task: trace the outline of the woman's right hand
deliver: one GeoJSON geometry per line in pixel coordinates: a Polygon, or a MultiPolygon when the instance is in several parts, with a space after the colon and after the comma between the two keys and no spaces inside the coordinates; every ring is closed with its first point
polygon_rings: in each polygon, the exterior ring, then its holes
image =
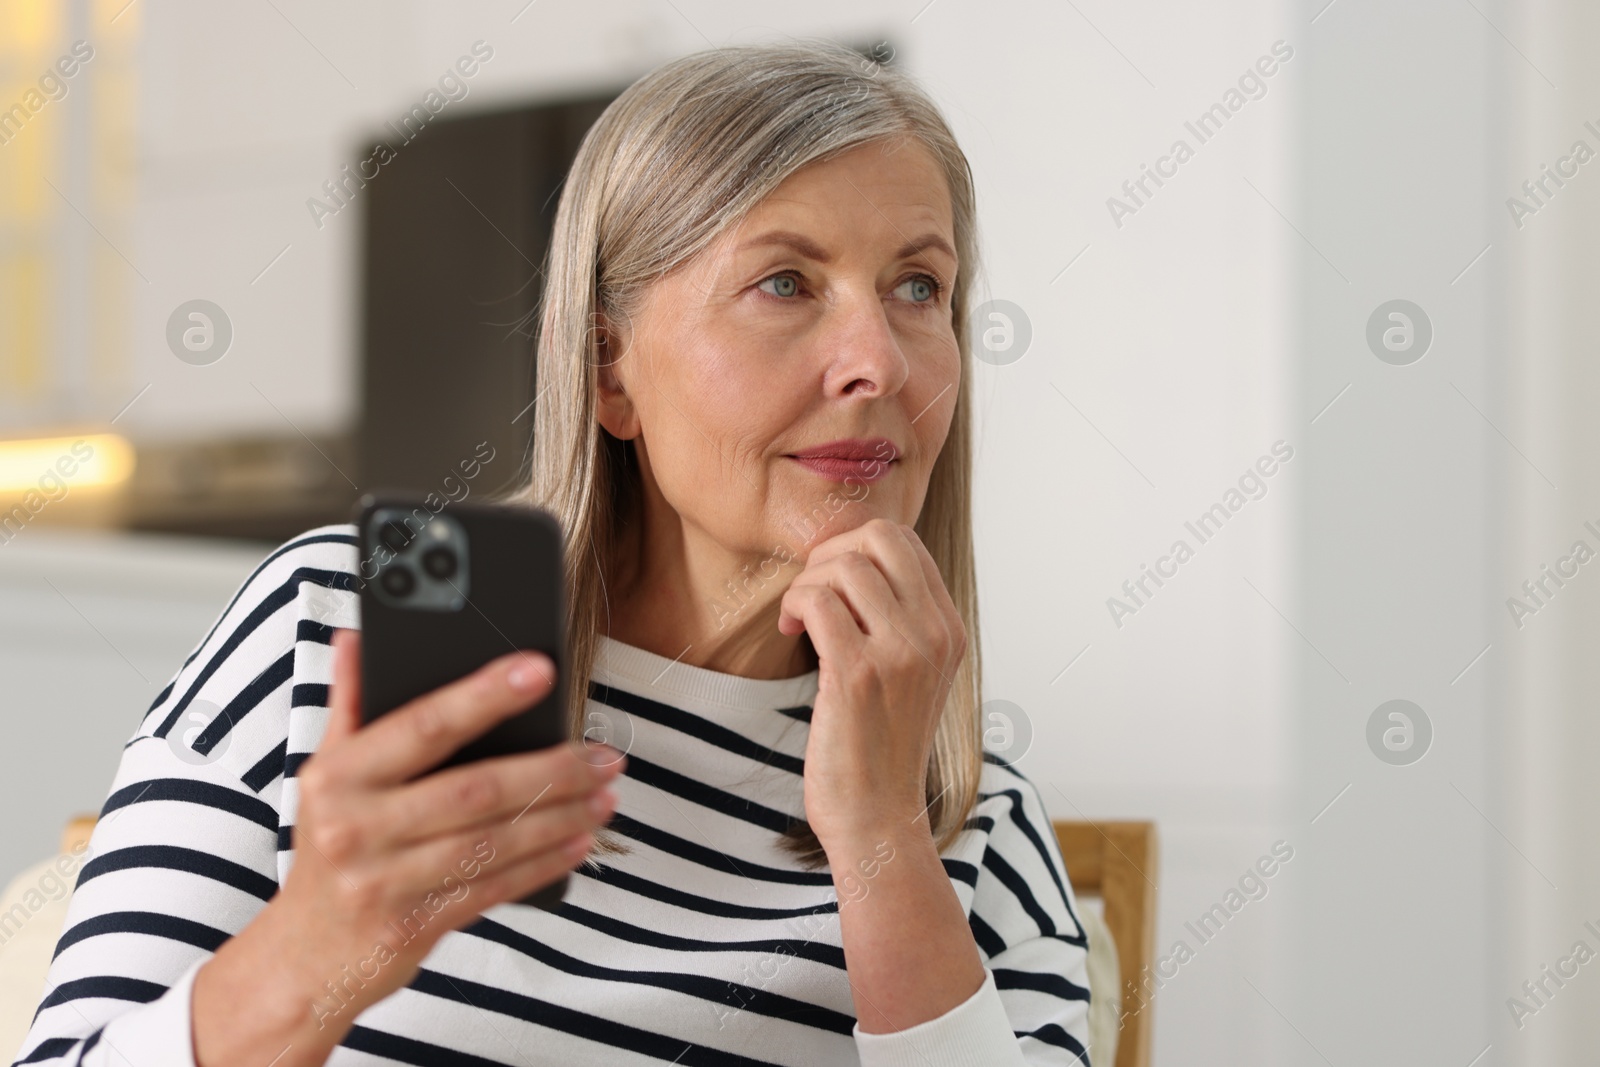
{"type": "Polygon", "coordinates": [[[191,1008],[197,1067],[261,1064],[264,1042],[288,1045],[275,1067],[322,1063],[364,1009],[411,982],[434,943],[493,905],[516,900],[555,882],[581,862],[616,803],[608,784],[626,762],[614,749],[563,744],[536,752],[491,758],[423,774],[464,744],[550,694],[555,666],[542,653],[511,653],[364,726],[360,722],[359,634],[340,630],[333,641],[334,671],[329,722],[318,748],[299,769],[293,864],[278,893],[240,934],[226,942],[196,975],[191,1008]],[[253,1035],[240,1027],[236,1006],[271,1004],[253,1035]]]}

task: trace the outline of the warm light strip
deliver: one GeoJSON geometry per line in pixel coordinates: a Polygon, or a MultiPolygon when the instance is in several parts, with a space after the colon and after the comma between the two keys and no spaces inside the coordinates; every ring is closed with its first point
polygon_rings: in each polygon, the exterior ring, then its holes
{"type": "Polygon", "coordinates": [[[134,466],[134,448],[125,438],[114,434],[87,434],[82,436],[8,441],[0,441],[0,494],[11,495],[35,490],[50,494],[59,493],[61,487],[107,487],[124,483],[130,476],[134,466]]]}

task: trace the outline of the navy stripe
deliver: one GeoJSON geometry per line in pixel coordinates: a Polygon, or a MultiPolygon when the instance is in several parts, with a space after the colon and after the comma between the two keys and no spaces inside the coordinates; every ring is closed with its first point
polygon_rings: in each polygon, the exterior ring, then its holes
{"type": "Polygon", "coordinates": [[[293,687],[291,693],[291,707],[311,707],[324,708],[328,707],[330,688],[328,684],[297,683],[293,687]]]}
{"type": "Polygon", "coordinates": [[[992,846],[986,846],[982,865],[997,877],[1001,883],[1008,888],[1029,916],[1037,924],[1041,936],[1049,936],[1056,933],[1055,923],[1037,902],[1025,880],[992,846]]]}
{"type": "Polygon", "coordinates": [[[607,827],[621,835],[705,867],[726,872],[737,877],[784,884],[822,886],[833,885],[833,879],[830,873],[781,869],[736,859],[724,853],[640,822],[618,812],[607,827]]]}
{"type": "Polygon", "coordinates": [[[240,865],[205,852],[175,846],[157,845],[143,845],[123,848],[98,856],[84,865],[77,880],[78,887],[98,876],[115,871],[143,868],[161,868],[195,874],[236,888],[268,901],[278,889],[277,881],[240,865]]]}
{"type": "MultiPolygon", "coordinates": [[[[1055,936],[1059,933],[1053,921],[1045,910],[1038,903],[1025,879],[999,855],[991,845],[985,848],[983,866],[994,874],[1000,882],[1008,888],[1030,917],[1034,920],[1043,936],[1055,936]]],[[[1059,934],[1062,939],[1087,949],[1087,939],[1082,935],[1080,926],[1080,935],[1075,938],[1066,934],[1059,934]]]]}
{"type": "MultiPolygon", "coordinates": [[[[415,990],[523,1020],[599,1043],[691,1067],[777,1067],[769,1062],[707,1048],[667,1036],[501,989],[423,969],[409,986],[415,990]]],[[[448,1065],[451,1060],[428,1061],[448,1065]]]]}
{"type": "Polygon", "coordinates": [[[414,1065],[418,1067],[505,1067],[505,1060],[492,1060],[447,1047],[387,1033],[356,1024],[339,1045],[398,1063],[414,1065]]]}
{"type": "Polygon", "coordinates": [[[689,735],[729,752],[760,763],[769,764],[803,777],[804,759],[778,752],[704,718],[666,704],[591,680],[589,688],[590,698],[607,706],[689,735]]]}
{"type": "Polygon", "coordinates": [[[221,647],[192,680],[186,693],[175,704],[160,726],[153,732],[154,736],[165,737],[205,683],[228,659],[238,647],[268,619],[297,598],[300,584],[308,582],[328,588],[354,590],[357,579],[353,574],[341,571],[329,571],[306,567],[295,569],[284,583],[264,596],[246,617],[228,634],[221,647]]]}
{"type": "Polygon", "coordinates": [[[62,934],[52,955],[52,960],[70,946],[93,937],[110,933],[137,933],[184,943],[214,953],[231,935],[226,932],[204,924],[170,915],[145,911],[116,911],[94,916],[77,923],[62,934]]]}
{"type": "Polygon", "coordinates": [[[674,889],[602,864],[589,864],[574,870],[574,876],[590,877],[599,882],[654,900],[679,907],[701,915],[740,919],[782,919],[837,912],[837,901],[831,901],[823,905],[792,908],[764,908],[729,903],[674,889]]]}
{"type": "Polygon", "coordinates": [[[103,819],[113,812],[136,803],[148,803],[160,801],[177,801],[228,812],[269,830],[277,829],[279,821],[278,813],[270,804],[232,789],[202,780],[186,778],[159,778],[131,784],[110,794],[101,810],[99,818],[103,819]]]}
{"type": "Polygon", "coordinates": [[[241,719],[290,679],[293,671],[294,652],[291,648],[249,682],[196,737],[190,747],[199,755],[209,755],[224,737],[228,736],[241,719]]]}
{"type": "Polygon", "coordinates": [[[297,623],[296,632],[296,641],[330,645],[335,627],[312,619],[300,618],[297,623]]]}
{"type": "Polygon", "coordinates": [[[784,833],[796,820],[785,813],[725,791],[643,759],[629,753],[626,776],[701,806],[780,834],[784,833]]]}
{"type": "MultiPolygon", "coordinates": [[[[1069,895],[1054,858],[1032,822],[1028,819],[1023,806],[1023,797],[1019,790],[1005,790],[998,794],[1009,797],[1012,801],[1010,816],[1012,823],[1017,826],[1032,844],[1055,884],[1063,906],[1071,917],[1075,926],[1081,934],[1083,928],[1071,904],[1069,895]]],[[[1037,791],[1029,781],[1029,787],[1037,791]]]]}
{"type": "Polygon", "coordinates": [[[988,959],[996,958],[1006,950],[1007,946],[1003,938],[974,912],[969,915],[968,922],[976,943],[988,959]]]}
{"type": "Polygon", "coordinates": [[[1087,1002],[1091,999],[1089,989],[1072,982],[1060,974],[1016,970],[1008,968],[994,968],[990,970],[994,976],[997,989],[1025,989],[1049,995],[1065,1000],[1079,1000],[1087,1002]]]}
{"type": "Polygon", "coordinates": [[[654,987],[673,991],[712,1003],[750,1011],[763,1016],[790,1020],[844,1035],[851,1035],[855,1017],[762,989],[703,975],[670,971],[616,968],[590,963],[554,949],[540,941],[487,918],[481,918],[464,932],[498,944],[567,974],[588,979],[654,987]]]}
{"type": "MultiPolygon", "coordinates": [[[[146,714],[153,711],[163,703],[171,694],[175,686],[177,678],[180,677],[183,665],[178,670],[153,700],[146,712],[146,714]]],[[[204,647],[205,638],[196,647],[196,651],[192,652],[189,658],[191,661],[193,657],[199,649],[204,647]]],[[[184,666],[190,661],[186,660],[184,666]]],[[[235,595],[237,597],[237,591],[235,595]]]]}
{"type": "Polygon", "coordinates": [[[76,1064],[81,1067],[83,1058],[99,1044],[104,1032],[104,1025],[94,1031],[84,1042],[78,1053],[76,1060],[76,1064]]]}
{"type": "Polygon", "coordinates": [[[245,785],[258,794],[279,777],[285,774],[287,749],[287,738],[263,757],[243,775],[242,780],[245,785]]]}
{"type": "Polygon", "coordinates": [[[62,1055],[78,1044],[81,1039],[67,1038],[51,1038],[42,1042],[25,1058],[16,1061],[15,1067],[62,1055]]]}
{"type": "Polygon", "coordinates": [[[844,970],[847,964],[841,947],[811,939],[778,939],[723,941],[704,941],[660,932],[635,925],[571,904],[563,904],[559,912],[560,917],[631,945],[640,945],[672,951],[697,952],[757,952],[768,956],[781,953],[844,970]]]}
{"type": "MultiPolygon", "coordinates": [[[[321,543],[343,543],[359,549],[356,534],[316,534],[312,533],[291,540],[274,550],[257,565],[241,585],[206,635],[196,646],[167,685],[152,702],[146,712],[152,712],[170,696],[178,679],[213,638],[245,592],[257,578],[271,563],[290,552],[306,546],[321,543]]],[[[356,527],[352,524],[342,524],[344,529],[355,531],[356,527]]]]}
{"type": "Polygon", "coordinates": [[[39,1014],[48,1008],[82,999],[111,999],[144,1004],[152,1002],[166,992],[169,987],[143,980],[119,976],[95,976],[64,982],[43,999],[38,1008],[39,1014]]]}
{"type": "Polygon", "coordinates": [[[977,884],[978,876],[978,869],[975,865],[962,861],[945,858],[941,858],[941,862],[948,877],[955,881],[961,882],[975,889],[977,884]]]}
{"type": "Polygon", "coordinates": [[[1086,1067],[1090,1064],[1086,1048],[1057,1023],[1051,1023],[1032,1031],[1015,1031],[1015,1036],[1021,1039],[1030,1037],[1043,1043],[1061,1048],[1073,1054],[1086,1067]]]}

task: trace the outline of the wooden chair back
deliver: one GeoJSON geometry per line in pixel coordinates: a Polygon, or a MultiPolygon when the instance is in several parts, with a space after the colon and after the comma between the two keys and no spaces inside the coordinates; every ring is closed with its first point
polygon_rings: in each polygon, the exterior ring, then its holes
{"type": "Polygon", "coordinates": [[[1098,822],[1059,820],[1052,823],[1074,892],[1098,895],[1103,901],[1104,918],[1116,946],[1122,986],[1122,1022],[1114,1067],[1149,1067],[1151,1053],[1152,1009],[1141,979],[1154,960],[1158,861],[1156,825],[1146,821],[1098,822]]]}
{"type": "Polygon", "coordinates": [[[61,849],[62,853],[71,853],[77,850],[78,845],[87,843],[98,818],[96,814],[81,814],[70,818],[63,831],[61,849]]]}

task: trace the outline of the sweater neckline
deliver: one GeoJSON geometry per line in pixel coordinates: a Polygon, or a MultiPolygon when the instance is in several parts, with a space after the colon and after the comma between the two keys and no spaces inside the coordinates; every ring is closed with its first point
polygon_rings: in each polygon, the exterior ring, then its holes
{"type": "Polygon", "coordinates": [[[756,679],[726,673],[683,663],[599,633],[593,672],[598,681],[670,701],[674,698],[723,706],[731,709],[753,711],[809,706],[813,703],[818,688],[818,671],[814,669],[804,674],[784,679],[756,679]]]}

